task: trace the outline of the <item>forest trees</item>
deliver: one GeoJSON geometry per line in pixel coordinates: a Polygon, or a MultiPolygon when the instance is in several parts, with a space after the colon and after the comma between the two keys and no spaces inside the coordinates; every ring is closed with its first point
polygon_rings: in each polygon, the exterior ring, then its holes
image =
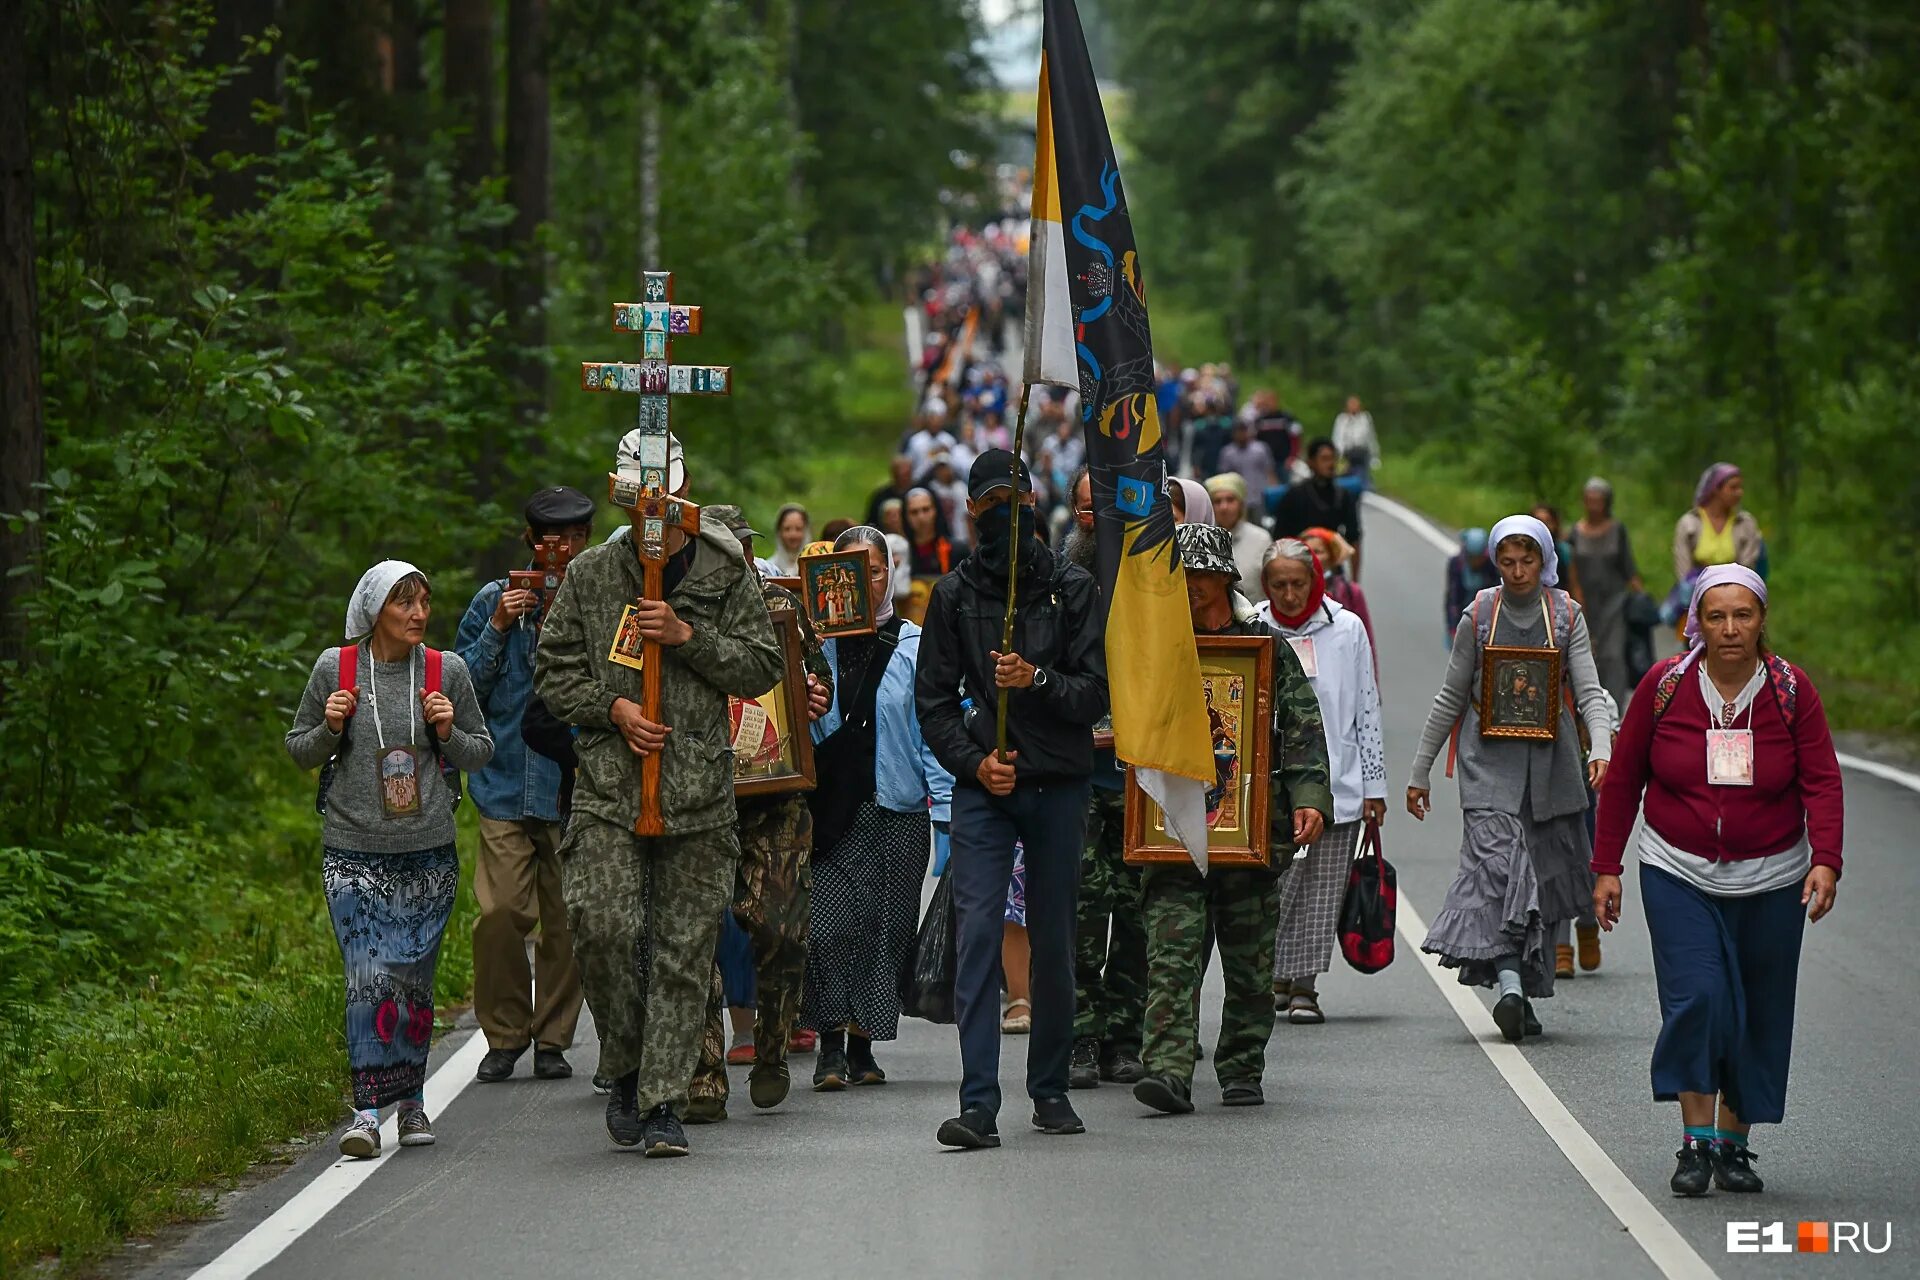
{"type": "Polygon", "coordinates": [[[741,366],[734,400],[685,412],[683,429],[729,497],[756,498],[796,433],[829,428],[835,319],[870,290],[878,269],[937,232],[941,193],[967,174],[982,84],[969,4],[942,0],[911,22],[882,0],[407,0],[330,7],[243,0],[50,0],[0,36],[0,346],[5,489],[6,620],[17,645],[0,657],[0,751],[12,766],[0,778],[0,842],[57,842],[75,824],[126,826],[210,819],[282,776],[232,752],[265,749],[313,651],[337,639],[341,599],[368,562],[398,554],[436,575],[439,640],[475,578],[505,562],[522,495],[537,482],[596,489],[632,406],[572,393],[576,360],[632,354],[607,327],[608,304],[628,294],[642,266],[675,269],[684,297],[707,308],[699,359],[741,366]],[[659,261],[639,261],[643,85],[651,86],[659,261]],[[833,54],[839,31],[887,33],[887,76],[833,54]],[[877,217],[857,181],[862,169],[900,174],[877,217]],[[102,698],[132,736],[100,733],[102,698]]]}

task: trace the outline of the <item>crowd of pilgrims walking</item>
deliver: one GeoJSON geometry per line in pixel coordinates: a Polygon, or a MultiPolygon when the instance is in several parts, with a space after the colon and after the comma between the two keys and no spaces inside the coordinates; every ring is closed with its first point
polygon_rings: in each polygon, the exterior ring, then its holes
{"type": "MultiPolygon", "coordinates": [[[[593,1012],[609,1136],[655,1157],[687,1154],[686,1126],[727,1118],[730,1065],[744,1066],[754,1108],[786,1102],[795,1056],[812,1053],[815,1091],[884,1085],[930,864],[952,892],[960,1107],[935,1133],[950,1148],[998,1147],[1002,1036],[1025,1035],[1032,1127],[1052,1136],[1084,1132],[1070,1092],[1119,1083],[1155,1112],[1193,1111],[1201,980],[1216,950],[1225,991],[1212,1063],[1222,1106],[1259,1106],[1273,1026],[1323,1023],[1319,979],[1330,967],[1350,863],[1389,810],[1377,648],[1364,590],[1361,509],[1381,452],[1371,415],[1355,397],[1324,434],[1309,435],[1269,389],[1242,396],[1227,364],[1160,373],[1170,501],[1195,634],[1266,637],[1274,648],[1268,869],[1126,861],[1124,773],[1112,750],[1093,498],[1075,395],[1036,387],[1025,453],[1016,463],[1008,417],[1018,393],[1002,364],[1025,273],[1018,226],[955,232],[948,256],[917,281],[928,339],[919,408],[860,524],[785,505],[763,533],[736,506],[704,505],[697,535],[669,531],[663,599],[648,599],[628,528],[594,545],[595,502],[571,487],[544,488],[525,503],[523,540],[569,559],[556,595],[513,577],[479,586],[445,654],[424,646],[433,591],[417,567],[394,559],[369,568],[349,599],[342,644],[319,655],[286,743],[299,765],[320,768],[326,896],[343,955],[353,1119],[339,1143],[350,1157],[379,1153],[381,1108],[395,1106],[401,1146],[434,1141],[422,1102],[437,951],[459,884],[453,818],[461,773],[478,816],[474,1012],[488,1045],[477,1078],[506,1081],[530,1049],[534,1077],[563,1080],[583,999],[593,1012]],[[790,671],[770,610],[797,614],[817,785],[810,792],[736,797],[730,766],[738,702],[763,696],[790,671]],[[822,641],[783,580],[823,549],[863,554],[874,630],[822,641]],[[660,647],[659,719],[644,714],[643,672],[617,652],[632,630],[660,647]],[[662,836],[639,836],[641,761],[660,756],[662,836]],[[1008,573],[1019,558],[1014,642],[1001,651],[1008,573]],[[1007,692],[1006,756],[995,751],[995,699],[1007,692]]],[[[1653,605],[1604,480],[1590,481],[1572,530],[1547,505],[1465,533],[1440,582],[1447,669],[1417,744],[1403,808],[1424,821],[1442,753],[1463,809],[1458,869],[1423,945],[1463,981],[1497,991],[1491,1021],[1509,1042],[1545,1033],[1537,1002],[1600,959],[1600,935],[1621,918],[1624,859],[1636,854],[1664,1024],[1652,1057],[1652,1094],[1683,1112],[1674,1192],[1758,1191],[1747,1127],[1782,1120],[1801,929],[1833,906],[1841,864],[1840,772],[1814,685],[1767,646],[1763,538],[1740,506],[1739,469],[1711,467],[1675,533],[1676,595],[1653,605]],[[1654,629],[1663,615],[1686,636],[1680,655],[1656,660],[1654,629]]],[[[721,477],[671,444],[674,494],[720,499],[721,477]]],[[[640,475],[636,432],[614,455],[614,477],[640,475]]]]}

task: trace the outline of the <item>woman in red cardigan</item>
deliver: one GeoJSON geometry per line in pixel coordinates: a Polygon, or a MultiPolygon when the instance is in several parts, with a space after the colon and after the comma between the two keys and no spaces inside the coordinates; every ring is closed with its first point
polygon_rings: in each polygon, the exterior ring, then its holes
{"type": "Polygon", "coordinates": [[[1763,1189],[1746,1140],[1751,1123],[1780,1123],[1784,1113],[1798,964],[1804,926],[1832,910],[1842,863],[1843,807],[1840,771],[1820,699],[1804,672],[1765,650],[1766,587],[1757,574],[1736,564],[1709,568],[1700,575],[1687,621],[1691,652],[1655,666],[1642,681],[1626,714],[1600,800],[1593,868],[1595,917],[1609,931],[1620,917],[1622,859],[1645,791],[1646,823],[1636,848],[1663,1020],[1651,1063],[1654,1097],[1680,1102],[1685,1136],[1670,1187],[1679,1196],[1763,1189]]]}

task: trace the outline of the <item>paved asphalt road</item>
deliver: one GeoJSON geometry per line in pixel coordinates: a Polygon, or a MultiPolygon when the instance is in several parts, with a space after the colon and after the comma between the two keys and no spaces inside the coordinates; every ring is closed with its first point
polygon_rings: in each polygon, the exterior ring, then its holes
{"type": "MultiPolygon", "coordinates": [[[[1493,1034],[1480,992],[1469,1029],[1404,942],[1394,965],[1370,978],[1338,965],[1323,986],[1327,1025],[1274,1030],[1264,1110],[1223,1110],[1204,1062],[1191,1118],[1153,1117],[1115,1085],[1073,1095],[1090,1127],[1085,1137],[1047,1138],[1028,1130],[1021,1100],[1022,1041],[1009,1040],[1004,1148],[992,1153],[943,1154],[932,1133],[954,1107],[959,1068],[953,1030],[912,1021],[882,1055],[890,1085],[827,1096],[800,1090],[776,1113],[753,1113],[739,1072],[731,1121],[692,1131],[693,1158],[652,1162],[611,1147],[586,1080],[596,1056],[590,1029],[582,1032],[572,1083],[514,1082],[468,1088],[437,1120],[436,1148],[386,1151],[376,1170],[260,1271],[270,1277],[586,1275],[1255,1276],[1645,1276],[1661,1274],[1475,1041],[1493,1034]]],[[[1920,1274],[1920,1156],[1913,1101],[1920,964],[1906,942],[1920,898],[1904,856],[1920,818],[1920,796],[1884,780],[1848,775],[1849,863],[1835,914],[1807,935],[1789,1123],[1757,1133],[1767,1194],[1676,1202],[1666,1191],[1679,1124],[1676,1108],[1649,1101],[1646,1061],[1658,1021],[1647,946],[1630,880],[1625,925],[1607,941],[1604,968],[1566,984],[1540,1009],[1549,1034],[1524,1048],[1526,1062],[1707,1267],[1722,1275],[1920,1274]],[[1729,1256],[1726,1223],[1805,1220],[1892,1222],[1893,1252],[1883,1257],[1729,1256]]],[[[1379,632],[1393,793],[1401,793],[1417,733],[1443,666],[1437,552],[1377,504],[1370,509],[1365,580],[1379,632]]],[[[1418,826],[1396,802],[1385,832],[1405,900],[1424,916],[1436,910],[1453,868],[1460,826],[1452,786],[1436,776],[1434,816],[1418,826]]],[[[331,1141],[282,1177],[234,1197],[224,1218],[199,1229],[149,1270],[190,1275],[332,1164],[331,1141]]],[[[1209,1039],[1217,1017],[1217,981],[1207,997],[1209,1039]]]]}

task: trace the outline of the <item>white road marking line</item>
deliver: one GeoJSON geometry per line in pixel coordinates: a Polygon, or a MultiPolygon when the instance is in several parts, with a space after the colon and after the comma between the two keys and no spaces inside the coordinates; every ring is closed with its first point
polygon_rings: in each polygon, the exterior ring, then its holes
{"type": "Polygon", "coordinates": [[[1667,1280],[1714,1280],[1716,1273],[1620,1169],[1574,1117],[1528,1061],[1518,1046],[1505,1042],[1493,1026],[1487,1008],[1434,957],[1419,950],[1428,928],[1403,891],[1397,900],[1396,929],[1409,954],[1417,958],[1453,1011],[1527,1110],[1667,1280]]]}
{"type": "MultiPolygon", "coordinates": [[[[382,1155],[366,1161],[342,1157],[310,1181],[288,1201],[193,1275],[192,1280],[243,1280],[263,1268],[321,1220],[399,1152],[396,1117],[389,1117],[381,1126],[382,1155]]],[[[441,1116],[475,1078],[475,1071],[488,1046],[484,1034],[476,1028],[463,1044],[426,1081],[424,1102],[430,1116],[441,1116]]]]}
{"type": "MultiPolygon", "coordinates": [[[[1394,500],[1370,492],[1364,496],[1369,504],[1392,516],[1437,550],[1450,556],[1458,550],[1457,546],[1429,520],[1414,510],[1394,500]]],[[[1920,794],[1920,775],[1868,758],[1841,752],[1836,757],[1843,767],[1871,775],[1920,794]]]]}

